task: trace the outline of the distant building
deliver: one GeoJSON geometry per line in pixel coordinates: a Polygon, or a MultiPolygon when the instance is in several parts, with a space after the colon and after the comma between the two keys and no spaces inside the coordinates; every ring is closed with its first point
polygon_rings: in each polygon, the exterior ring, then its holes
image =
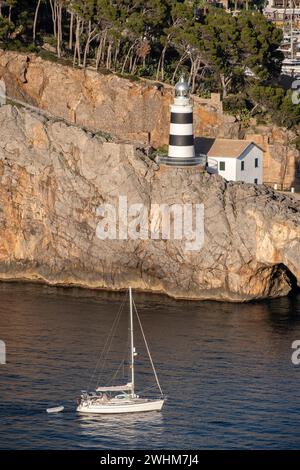
{"type": "Polygon", "coordinates": [[[300,0],[267,0],[265,8],[270,9],[270,8],[279,9],[287,9],[289,8],[294,9],[298,7],[299,9],[300,5],[300,0]]]}
{"type": "Polygon", "coordinates": [[[211,138],[198,138],[196,144],[196,150],[197,154],[205,155],[207,160],[207,171],[210,173],[217,173],[229,181],[243,181],[249,183],[262,184],[263,180],[263,150],[253,142],[242,140],[211,138]]]}
{"type": "Polygon", "coordinates": [[[290,30],[291,26],[290,24],[292,20],[293,28],[296,30],[300,28],[300,0],[268,0],[263,12],[265,16],[279,27],[284,29],[284,27],[288,30],[290,30]]]}

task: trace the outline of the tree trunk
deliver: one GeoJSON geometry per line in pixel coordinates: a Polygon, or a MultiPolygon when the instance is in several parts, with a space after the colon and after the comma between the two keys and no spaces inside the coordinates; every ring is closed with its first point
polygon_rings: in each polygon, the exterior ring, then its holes
{"type": "Polygon", "coordinates": [[[167,49],[168,46],[166,45],[163,50],[162,54],[161,67],[161,79],[164,80],[164,70],[165,60],[165,56],[167,49]]]}
{"type": "Polygon", "coordinates": [[[195,61],[191,85],[191,93],[194,93],[195,91],[196,84],[196,80],[199,70],[201,63],[201,59],[199,56],[195,61]]]}
{"type": "Polygon", "coordinates": [[[168,45],[169,44],[166,44],[163,49],[160,57],[157,69],[156,78],[158,81],[160,74],[161,76],[161,80],[164,80],[164,66],[165,56],[168,45]]]}
{"type": "Polygon", "coordinates": [[[189,77],[188,82],[189,86],[191,85],[192,77],[194,70],[194,61],[192,57],[190,57],[191,65],[189,77]]]}
{"type": "Polygon", "coordinates": [[[89,21],[88,24],[88,33],[86,42],[84,51],[83,66],[85,68],[86,68],[87,56],[89,52],[89,48],[91,33],[91,21],[89,21]]]}
{"type": "Polygon", "coordinates": [[[73,66],[75,66],[76,62],[76,55],[78,59],[78,66],[81,66],[81,60],[80,41],[80,36],[81,20],[79,16],[77,14],[76,19],[76,38],[74,51],[73,66]]]}
{"type": "Polygon", "coordinates": [[[105,52],[105,47],[107,36],[107,30],[106,28],[103,41],[101,54],[100,58],[101,62],[103,62],[104,64],[105,52]]]}
{"type": "Polygon", "coordinates": [[[114,68],[116,71],[117,67],[117,63],[118,57],[120,50],[120,41],[118,41],[117,48],[116,46],[114,57],[114,68]]]}
{"type": "Polygon", "coordinates": [[[56,5],[57,0],[54,0],[55,3],[53,5],[53,0],[49,0],[50,1],[50,5],[52,14],[53,30],[55,39],[57,36],[57,28],[56,30],[57,23],[56,12],[57,14],[56,5]]]}
{"type": "Polygon", "coordinates": [[[184,52],[177,64],[172,77],[171,83],[174,83],[179,67],[186,58],[188,53],[184,52]]]}
{"type": "Polygon", "coordinates": [[[231,81],[231,78],[226,78],[224,74],[221,74],[220,77],[222,88],[222,98],[226,98],[227,96],[227,88],[231,81]]]}
{"type": "Polygon", "coordinates": [[[57,53],[59,59],[61,56],[62,35],[62,4],[58,1],[57,3],[56,1],[57,15],[56,13],[57,23],[57,53]]]}
{"type": "Polygon", "coordinates": [[[161,78],[163,81],[164,77],[164,69],[165,55],[167,50],[172,36],[169,34],[166,39],[165,45],[163,49],[160,57],[159,62],[157,69],[156,79],[157,79],[158,81],[159,77],[161,71],[161,78]]]}
{"type": "Polygon", "coordinates": [[[223,75],[221,73],[220,78],[222,89],[222,98],[225,98],[227,94],[226,89],[225,80],[223,75]]]}
{"type": "Polygon", "coordinates": [[[109,43],[107,53],[106,68],[109,69],[111,68],[111,53],[112,45],[110,41],[109,43]]]}
{"type": "Polygon", "coordinates": [[[39,10],[41,4],[41,0],[38,0],[37,5],[35,11],[33,27],[33,41],[35,44],[36,36],[36,32],[37,22],[39,10]]]}
{"type": "Polygon", "coordinates": [[[129,57],[129,65],[128,72],[130,73],[132,66],[132,51],[129,57]]]}
{"type": "Polygon", "coordinates": [[[98,70],[100,62],[101,54],[102,51],[101,50],[102,45],[101,44],[102,40],[102,36],[99,42],[99,44],[96,55],[96,61],[95,65],[96,71],[98,70]]]}
{"type": "Polygon", "coordinates": [[[73,48],[73,33],[74,17],[74,13],[72,12],[70,12],[70,19],[69,36],[69,50],[72,50],[73,48]]]}
{"type": "Polygon", "coordinates": [[[133,48],[134,48],[135,44],[135,41],[130,47],[127,53],[124,61],[123,64],[122,68],[121,73],[124,73],[126,65],[127,62],[133,48]]]}
{"type": "Polygon", "coordinates": [[[133,74],[135,73],[136,69],[137,60],[138,58],[136,54],[135,55],[132,65],[131,64],[131,68],[130,73],[133,74]]]}
{"type": "Polygon", "coordinates": [[[87,59],[90,49],[90,45],[93,40],[97,38],[98,34],[98,33],[95,35],[96,28],[95,27],[92,31],[91,29],[91,25],[92,27],[91,21],[89,21],[88,30],[88,36],[86,42],[84,54],[84,58],[83,65],[84,69],[86,67],[87,59]]]}
{"type": "Polygon", "coordinates": [[[159,77],[161,66],[162,55],[160,55],[160,56],[157,67],[156,74],[156,80],[160,79],[159,78],[159,77]]]}
{"type": "Polygon", "coordinates": [[[96,65],[96,70],[98,70],[102,56],[102,51],[104,38],[106,31],[104,32],[102,32],[100,36],[99,45],[97,51],[96,58],[96,62],[95,67],[96,65]]]}

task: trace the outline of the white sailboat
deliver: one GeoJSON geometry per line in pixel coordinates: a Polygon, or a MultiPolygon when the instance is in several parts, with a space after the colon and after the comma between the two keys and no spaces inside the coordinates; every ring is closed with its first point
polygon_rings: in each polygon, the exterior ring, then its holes
{"type": "Polygon", "coordinates": [[[153,411],[160,411],[164,404],[165,398],[162,391],[149,349],[138,314],[132,296],[132,291],[129,287],[130,319],[130,361],[131,381],[125,385],[103,386],[98,386],[95,391],[91,393],[83,391],[78,401],[77,411],[81,413],[91,413],[106,414],[127,413],[153,411]],[[160,394],[158,398],[146,398],[141,397],[135,393],[135,356],[137,355],[134,343],[134,334],[133,313],[134,309],[137,317],[144,341],[160,394]]]}

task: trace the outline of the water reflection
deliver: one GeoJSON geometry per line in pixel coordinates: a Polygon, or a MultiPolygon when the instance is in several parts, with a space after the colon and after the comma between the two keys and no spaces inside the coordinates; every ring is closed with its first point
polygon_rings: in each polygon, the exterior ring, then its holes
{"type": "Polygon", "coordinates": [[[78,414],[77,418],[80,428],[80,433],[84,436],[96,437],[100,435],[112,436],[121,429],[124,434],[129,439],[133,438],[138,433],[142,430],[149,431],[152,427],[158,438],[163,432],[163,424],[164,422],[163,413],[157,412],[149,412],[142,414],[136,413],[132,414],[116,415],[90,415],[78,414]]]}
{"type": "Polygon", "coordinates": [[[90,416],[86,415],[79,415],[76,419],[79,426],[79,431],[81,438],[82,446],[89,448],[95,446],[104,448],[108,448],[111,446],[115,448],[125,447],[131,449],[147,446],[142,436],[151,442],[151,445],[159,447],[161,442],[163,442],[164,426],[163,413],[153,412],[143,414],[131,414],[100,416],[94,415],[90,416]]]}

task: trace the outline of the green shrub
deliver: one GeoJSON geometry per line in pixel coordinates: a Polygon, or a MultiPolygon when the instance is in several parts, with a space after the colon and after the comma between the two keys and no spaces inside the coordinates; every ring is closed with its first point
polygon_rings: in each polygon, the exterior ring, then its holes
{"type": "Polygon", "coordinates": [[[94,134],[95,136],[105,140],[108,142],[114,141],[113,140],[113,136],[109,133],[108,132],[99,130],[100,131],[98,131],[94,134]]]}
{"type": "Polygon", "coordinates": [[[249,94],[256,105],[256,112],[265,116],[269,116],[275,124],[289,128],[290,128],[296,125],[300,122],[300,105],[292,103],[292,95],[291,91],[287,91],[280,87],[258,85],[251,88],[250,87],[249,94]]]}
{"type": "Polygon", "coordinates": [[[9,38],[10,34],[14,31],[15,27],[14,23],[13,23],[6,18],[0,16],[0,41],[6,42],[9,38]]]}
{"type": "Polygon", "coordinates": [[[241,94],[236,94],[238,95],[230,95],[223,100],[223,108],[224,112],[232,114],[238,117],[239,115],[250,107],[249,103],[245,97],[245,96],[241,94]]]}
{"type": "Polygon", "coordinates": [[[56,47],[57,41],[56,43],[56,38],[53,36],[43,36],[42,39],[44,44],[46,44],[46,43],[52,46],[52,47],[56,47]]]}

